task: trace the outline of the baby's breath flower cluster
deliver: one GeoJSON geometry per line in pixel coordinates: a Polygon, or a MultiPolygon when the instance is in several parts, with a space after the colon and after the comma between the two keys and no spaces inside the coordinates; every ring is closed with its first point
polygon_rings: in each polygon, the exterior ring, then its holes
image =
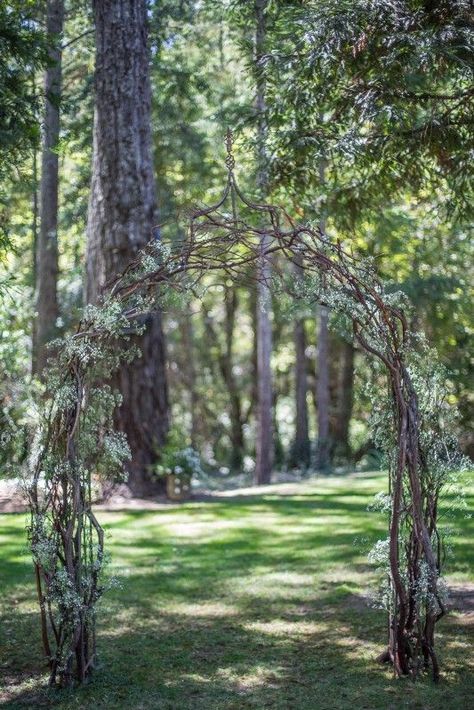
{"type": "Polygon", "coordinates": [[[319,273],[310,290],[307,272],[292,280],[291,292],[308,303],[319,302],[330,309],[332,325],[345,337],[353,338],[367,352],[376,357],[372,362],[372,380],[367,387],[371,408],[371,428],[374,445],[381,452],[389,473],[389,491],[378,494],[371,507],[390,516],[390,537],[376,543],[369,555],[369,561],[377,567],[379,579],[378,604],[389,612],[391,620],[389,655],[398,674],[416,674],[422,664],[431,664],[435,680],[440,672],[434,648],[434,626],[445,612],[445,585],[441,576],[447,547],[438,525],[439,497],[450,486],[454,486],[466,464],[459,452],[452,431],[452,408],[446,405],[447,374],[438,364],[436,354],[429,349],[422,335],[409,333],[407,315],[410,309],[406,296],[397,290],[385,288],[378,278],[372,260],[355,260],[340,246],[323,239],[324,245],[315,252],[310,249],[311,269],[319,273]]]}
{"type": "Polygon", "coordinates": [[[106,297],[100,305],[88,305],[77,331],[54,345],[57,352],[56,365],[50,369],[48,379],[48,396],[44,400],[44,411],[31,453],[30,467],[31,475],[27,485],[32,516],[29,530],[30,544],[36,571],[44,649],[50,665],[50,682],[71,685],[74,680],[83,681],[93,669],[96,655],[95,640],[96,605],[104,590],[103,570],[105,557],[103,532],[92,509],[93,490],[98,480],[125,480],[125,465],[131,455],[125,435],[114,430],[113,415],[122,398],[111,385],[111,377],[122,361],[130,361],[136,353],[136,348],[118,346],[144,330],[139,318],[147,314],[152,298],[133,294],[125,299],[106,297]]]}
{"type": "MultiPolygon", "coordinates": [[[[136,337],[144,332],[149,313],[167,303],[183,303],[187,296],[187,282],[184,278],[178,288],[165,297],[159,285],[180,267],[179,257],[175,258],[170,248],[152,242],[108,289],[99,303],[86,306],[77,331],[54,343],[55,365],[50,367],[40,423],[31,451],[29,479],[26,484],[31,510],[29,536],[36,574],[44,651],[50,666],[50,683],[68,686],[76,681],[83,682],[91,672],[96,660],[95,628],[96,606],[106,586],[103,576],[105,558],[104,535],[92,509],[93,494],[99,481],[126,480],[125,465],[131,454],[125,435],[114,430],[114,412],[121,403],[121,397],[114,387],[114,374],[123,362],[131,362],[137,354],[136,337]]],[[[200,470],[200,463],[194,451],[186,449],[178,451],[175,468],[192,473],[200,470]]]]}
{"type": "Polygon", "coordinates": [[[155,468],[155,472],[157,476],[165,476],[172,475],[190,481],[194,477],[199,477],[203,474],[201,458],[198,452],[191,447],[177,448],[171,436],[171,441],[163,449],[160,454],[160,459],[155,468]]]}

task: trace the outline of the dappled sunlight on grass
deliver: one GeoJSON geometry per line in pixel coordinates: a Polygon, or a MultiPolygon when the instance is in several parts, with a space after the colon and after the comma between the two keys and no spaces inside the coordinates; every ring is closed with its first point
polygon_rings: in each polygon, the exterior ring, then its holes
{"type": "Polygon", "coordinates": [[[237,615],[239,610],[235,605],[227,604],[220,602],[202,602],[198,604],[186,603],[176,603],[171,606],[172,613],[176,615],[192,618],[211,618],[215,617],[218,618],[229,617],[237,615]]]}
{"type": "MultiPolygon", "coordinates": [[[[382,474],[362,474],[353,476],[321,478],[291,487],[273,486],[257,496],[252,489],[244,495],[233,493],[151,510],[98,511],[112,559],[107,572],[119,582],[101,601],[99,612],[99,647],[101,664],[91,684],[74,694],[44,691],[45,669],[40,656],[40,643],[31,562],[26,551],[24,532],[25,516],[7,515],[0,520],[2,606],[3,624],[0,628],[1,668],[8,689],[3,707],[124,708],[211,710],[257,708],[316,710],[404,708],[455,709],[469,705],[473,684],[468,675],[469,615],[454,613],[440,624],[439,646],[444,678],[437,688],[426,678],[417,683],[394,681],[390,668],[376,665],[375,658],[383,646],[386,632],[385,614],[369,606],[374,573],[365,556],[373,541],[386,535],[386,523],[380,514],[366,512],[372,495],[386,486],[382,474]]],[[[469,544],[469,520],[461,510],[454,512],[454,557],[449,571],[457,580],[468,581],[473,552],[469,544]]]]}
{"type": "Polygon", "coordinates": [[[297,620],[288,620],[277,619],[268,622],[258,621],[250,622],[243,625],[243,628],[253,632],[277,637],[281,636],[286,638],[289,635],[296,634],[299,636],[310,636],[322,631],[322,626],[313,620],[312,622],[297,620]]]}

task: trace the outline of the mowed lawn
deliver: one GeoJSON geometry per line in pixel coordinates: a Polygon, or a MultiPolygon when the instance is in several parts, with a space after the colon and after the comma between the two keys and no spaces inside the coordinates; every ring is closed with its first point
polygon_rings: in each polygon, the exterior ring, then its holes
{"type": "MultiPolygon", "coordinates": [[[[374,493],[386,487],[383,474],[360,474],[347,477],[322,477],[303,484],[273,486],[256,494],[248,492],[149,510],[99,511],[112,557],[108,572],[118,581],[102,601],[99,620],[100,667],[89,685],[73,692],[45,690],[45,668],[42,662],[32,567],[25,546],[23,514],[0,515],[0,572],[2,624],[0,630],[0,706],[11,708],[146,708],[186,710],[273,708],[293,710],[418,708],[459,710],[473,705],[474,685],[472,678],[472,613],[455,611],[439,624],[438,647],[444,677],[436,687],[428,677],[416,682],[394,679],[389,668],[375,664],[375,656],[382,650],[386,633],[386,615],[366,605],[375,574],[365,559],[368,548],[387,528],[382,516],[366,510],[374,493]]],[[[445,521],[454,531],[449,571],[457,602],[469,589],[472,554],[472,522],[453,497],[446,502],[455,510],[445,521]]]]}

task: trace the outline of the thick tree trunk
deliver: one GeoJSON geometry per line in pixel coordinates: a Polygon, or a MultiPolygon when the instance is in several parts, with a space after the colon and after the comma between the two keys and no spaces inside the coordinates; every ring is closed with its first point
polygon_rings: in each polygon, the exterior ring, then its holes
{"type": "Polygon", "coordinates": [[[40,374],[46,365],[48,354],[46,344],[55,336],[58,313],[57,287],[58,267],[58,240],[57,233],[58,211],[58,155],[55,149],[59,141],[61,81],[62,72],[61,59],[61,40],[64,18],[64,0],[47,0],[47,32],[54,40],[54,45],[50,52],[51,65],[45,73],[45,113],[42,142],[40,203],[40,226],[36,248],[36,268],[35,272],[36,290],[36,317],[33,329],[33,348],[32,369],[34,373],[40,374]]]}
{"type": "Polygon", "coordinates": [[[330,463],[329,418],[330,397],[329,368],[329,333],[328,326],[329,314],[327,306],[319,306],[319,323],[317,349],[317,387],[316,391],[317,411],[318,437],[316,459],[316,468],[320,470],[328,470],[330,463]]]}
{"type": "Polygon", "coordinates": [[[353,403],[354,356],[354,348],[353,343],[345,340],[341,340],[339,350],[339,366],[337,388],[337,407],[334,425],[333,440],[334,454],[346,460],[350,459],[351,451],[349,440],[349,430],[352,413],[353,403]]]}
{"type": "MultiPolygon", "coordinates": [[[[271,302],[269,286],[271,270],[268,260],[262,258],[258,266],[258,282],[256,332],[257,346],[257,426],[255,484],[265,484],[270,482],[273,462],[272,390],[271,354],[272,350],[272,334],[270,314],[271,302]]],[[[258,119],[258,159],[259,163],[258,184],[262,195],[268,190],[268,180],[266,164],[265,139],[267,127],[264,114],[265,110],[265,80],[262,74],[257,72],[257,81],[256,107],[258,119]]],[[[265,11],[267,0],[256,0],[255,4],[256,18],[255,61],[256,67],[263,56],[266,36],[265,11]]],[[[269,236],[263,235],[261,242],[262,253],[269,247],[269,236]]]]}
{"type": "MultiPolygon", "coordinates": [[[[87,274],[87,298],[90,303],[96,301],[105,283],[124,268],[143,246],[152,238],[156,215],[155,185],[152,164],[151,105],[147,35],[147,5],[145,0],[94,0],[96,32],[96,91],[94,123],[93,170],[88,219],[87,274]]],[[[134,495],[147,495],[156,489],[150,476],[150,468],[156,458],[157,448],[164,442],[168,429],[169,413],[167,388],[165,343],[160,313],[149,317],[145,334],[133,337],[142,354],[129,365],[123,365],[117,379],[123,398],[122,404],[117,413],[117,427],[127,435],[133,458],[129,468],[129,485],[134,495]]]]}

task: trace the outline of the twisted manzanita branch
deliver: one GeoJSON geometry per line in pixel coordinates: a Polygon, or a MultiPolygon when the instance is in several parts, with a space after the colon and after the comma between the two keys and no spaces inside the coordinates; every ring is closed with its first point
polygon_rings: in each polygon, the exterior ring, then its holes
{"type": "Polygon", "coordinates": [[[437,586],[441,567],[437,513],[438,497],[443,481],[427,485],[429,453],[423,449],[420,433],[426,423],[420,413],[417,392],[410,376],[412,346],[402,306],[387,295],[370,262],[360,260],[312,225],[296,225],[284,211],[271,205],[256,205],[243,196],[236,183],[232,163],[222,199],[216,205],[191,211],[187,240],[167,247],[153,240],[133,262],[105,288],[100,306],[87,309],[75,333],[56,348],[55,362],[48,379],[50,384],[44,419],[32,465],[32,474],[29,488],[31,515],[30,535],[35,564],[44,651],[50,666],[50,682],[68,685],[86,680],[95,664],[95,606],[103,591],[104,535],[92,509],[91,478],[100,470],[119,469],[129,454],[123,438],[113,432],[111,421],[117,398],[104,383],[126,354],[119,346],[137,327],[144,315],[158,305],[163,309],[170,291],[195,294],[214,272],[246,282],[260,277],[262,260],[273,260],[273,284],[300,299],[318,301],[343,314],[352,324],[354,337],[364,351],[384,365],[390,383],[391,441],[391,518],[388,551],[390,632],[387,656],[398,674],[416,674],[422,664],[431,665],[436,680],[440,672],[434,648],[434,628],[445,609],[437,586]],[[303,279],[288,282],[287,262],[297,263],[303,279]],[[244,208],[236,217],[235,204],[238,197],[244,208]],[[226,201],[231,200],[232,210],[225,211],[226,201]],[[268,234],[263,251],[261,235],[268,234]],[[422,589],[422,579],[427,570],[428,579],[422,589]]]}

